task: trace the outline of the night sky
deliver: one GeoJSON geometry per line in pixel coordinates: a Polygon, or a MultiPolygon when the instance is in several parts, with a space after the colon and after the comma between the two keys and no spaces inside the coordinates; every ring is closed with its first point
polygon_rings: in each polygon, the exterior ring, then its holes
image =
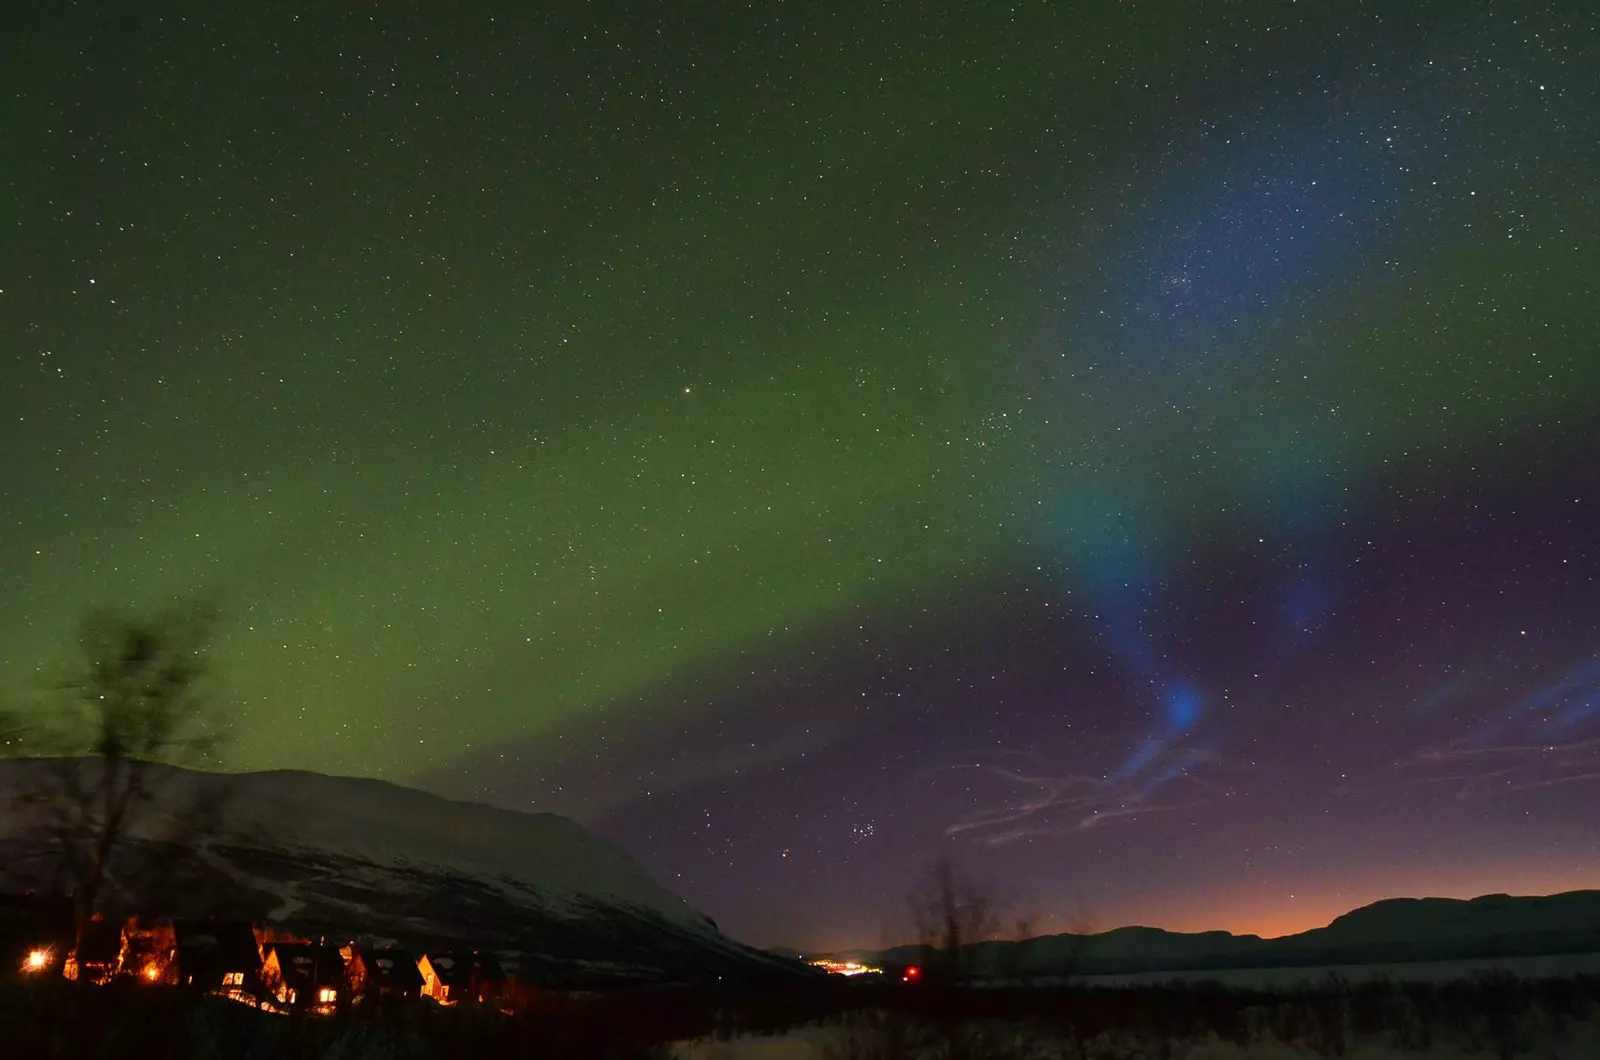
{"type": "Polygon", "coordinates": [[[375,776],[457,797],[576,816],[745,941],[821,948],[904,940],[903,893],[941,851],[981,874],[1039,931],[1132,924],[1287,933],[1389,894],[1540,893],[1600,884],[1600,16],[1593,2],[717,3],[30,3],[8,12],[0,65],[0,676],[25,703],[58,672],[85,611],[203,597],[223,607],[216,667],[236,729],[227,765],[375,776]]]}

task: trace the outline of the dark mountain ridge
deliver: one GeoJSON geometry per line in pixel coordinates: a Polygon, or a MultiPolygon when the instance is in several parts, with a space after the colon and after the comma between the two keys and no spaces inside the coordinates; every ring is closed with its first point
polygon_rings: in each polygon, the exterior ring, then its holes
{"type": "MultiPolygon", "coordinates": [[[[962,964],[977,974],[1035,977],[1222,969],[1377,964],[1600,952],[1600,890],[1582,890],[1546,896],[1486,895],[1471,899],[1399,898],[1382,900],[1341,915],[1326,926],[1272,939],[1220,931],[1185,933],[1145,927],[1126,927],[1095,934],[1062,934],[1036,937],[1017,942],[983,942],[963,949],[962,964]]],[[[928,948],[912,945],[871,953],[853,951],[849,956],[877,963],[933,964],[937,958],[928,948]]]]}

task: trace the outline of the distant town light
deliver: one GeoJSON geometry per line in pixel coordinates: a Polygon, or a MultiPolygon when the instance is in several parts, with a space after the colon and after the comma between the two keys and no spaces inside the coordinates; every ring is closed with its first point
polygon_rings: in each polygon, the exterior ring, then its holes
{"type": "Polygon", "coordinates": [[[905,971],[902,981],[909,982],[917,981],[920,977],[920,968],[916,966],[908,966],[905,971]]]}
{"type": "Polygon", "coordinates": [[[842,962],[826,958],[819,958],[809,962],[812,966],[820,968],[832,974],[846,976],[853,976],[865,974],[881,974],[882,968],[853,961],[842,962]]]}

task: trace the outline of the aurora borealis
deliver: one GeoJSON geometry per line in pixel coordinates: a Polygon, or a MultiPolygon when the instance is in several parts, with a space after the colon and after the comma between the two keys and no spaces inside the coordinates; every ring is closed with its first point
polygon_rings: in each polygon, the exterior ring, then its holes
{"type": "Polygon", "coordinates": [[[872,945],[894,936],[907,883],[941,849],[983,869],[1040,931],[1131,923],[1283,933],[1385,895],[1544,892],[1600,883],[1600,311],[1600,27],[1592,4],[1301,3],[477,5],[346,1],[317,5],[28,3],[1,46],[0,386],[0,671],[9,694],[34,705],[87,609],[214,597],[226,616],[215,662],[237,729],[227,766],[368,775],[515,808],[569,813],[616,841],[732,934],[757,944],[872,945]]]}

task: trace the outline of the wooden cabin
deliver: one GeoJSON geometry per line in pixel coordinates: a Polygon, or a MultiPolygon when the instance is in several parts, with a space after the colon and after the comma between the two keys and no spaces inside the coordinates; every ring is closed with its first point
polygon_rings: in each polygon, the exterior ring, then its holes
{"type": "Polygon", "coordinates": [[[124,922],[110,920],[97,913],[85,926],[82,940],[66,962],[64,973],[67,978],[75,980],[82,979],[95,984],[104,984],[121,971],[127,942],[124,922]]]}
{"type": "Polygon", "coordinates": [[[356,995],[370,998],[415,1000],[423,995],[425,981],[416,956],[405,950],[390,948],[354,947],[354,957],[360,962],[359,983],[355,974],[351,976],[356,995]]]}
{"type": "Polygon", "coordinates": [[[123,927],[123,949],[119,970],[146,983],[172,985],[177,983],[176,939],[172,923],[165,920],[148,921],[133,917],[123,927]]]}
{"type": "Polygon", "coordinates": [[[173,920],[172,924],[175,946],[175,980],[178,985],[215,993],[253,997],[260,985],[263,961],[252,926],[247,922],[235,921],[173,920]]]}
{"type": "Polygon", "coordinates": [[[330,1013],[351,1000],[345,958],[338,947],[320,943],[271,943],[262,968],[263,985],[283,1004],[304,1011],[330,1013]]]}
{"type": "Polygon", "coordinates": [[[461,952],[443,952],[424,955],[416,962],[424,980],[422,994],[445,1006],[466,1003],[491,1003],[497,1001],[506,988],[506,977],[498,961],[492,954],[481,951],[461,952]]]}

